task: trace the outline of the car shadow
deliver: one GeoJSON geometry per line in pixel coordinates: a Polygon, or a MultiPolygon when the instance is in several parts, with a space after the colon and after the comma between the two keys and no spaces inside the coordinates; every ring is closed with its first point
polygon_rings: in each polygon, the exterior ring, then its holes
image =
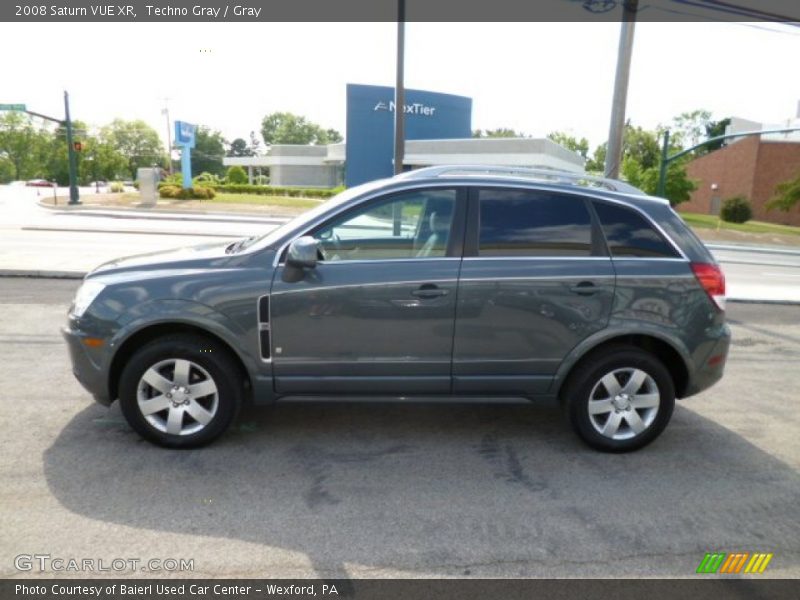
{"type": "Polygon", "coordinates": [[[125,425],[118,408],[87,407],[71,420],[44,454],[44,475],[55,498],[69,510],[92,519],[143,529],[226,538],[306,553],[318,577],[348,577],[347,564],[390,569],[423,575],[538,576],[691,575],[706,551],[775,551],[775,564],[798,559],[800,478],[792,468],[729,430],[679,404],[668,431],[651,446],[630,455],[608,455],[589,450],[572,434],[559,410],[526,405],[313,403],[248,410],[231,432],[207,448],[188,451],[163,450],[143,441],[125,425]]]}

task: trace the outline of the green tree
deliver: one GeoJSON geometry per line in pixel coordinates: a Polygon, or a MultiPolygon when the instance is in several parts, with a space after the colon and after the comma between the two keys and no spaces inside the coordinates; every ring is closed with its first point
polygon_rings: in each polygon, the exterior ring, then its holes
{"type": "Polygon", "coordinates": [[[47,167],[47,158],[53,143],[53,135],[43,127],[36,127],[30,116],[17,112],[0,113],[0,156],[11,165],[10,180],[24,180],[34,178],[48,178],[47,167]]]}
{"type": "Polygon", "coordinates": [[[513,129],[501,127],[501,128],[483,130],[479,129],[472,131],[472,138],[511,138],[530,137],[523,133],[515,131],[513,129]]]}
{"type": "Polygon", "coordinates": [[[127,172],[130,177],[135,177],[137,169],[144,167],[160,166],[164,167],[168,165],[168,160],[157,132],[142,120],[127,121],[122,119],[115,119],[112,123],[101,129],[100,136],[101,141],[110,145],[117,153],[125,158],[127,162],[127,172]]]}
{"type": "Polygon", "coordinates": [[[800,175],[797,178],[778,184],[775,189],[774,196],[765,204],[768,210],[778,209],[784,212],[788,212],[796,205],[800,202],[800,175]]]}
{"type": "MultiPolygon", "coordinates": [[[[625,126],[623,137],[623,153],[621,169],[627,159],[636,161],[643,170],[659,165],[661,149],[660,151],[658,133],[646,130],[638,126],[633,126],[629,121],[625,126]]],[[[604,173],[607,148],[607,143],[604,142],[596,148],[591,159],[587,160],[586,171],[604,173]]]]}
{"type": "Polygon", "coordinates": [[[198,126],[196,133],[195,146],[192,150],[192,170],[194,175],[206,172],[221,176],[225,173],[225,168],[223,164],[223,157],[226,155],[225,148],[227,142],[219,131],[212,130],[204,126],[198,126]]]}
{"type": "Polygon", "coordinates": [[[247,141],[242,138],[235,138],[230,144],[227,154],[227,156],[232,157],[248,157],[253,155],[249,145],[247,141]]]}
{"type": "Polygon", "coordinates": [[[227,183],[234,184],[244,184],[248,183],[248,176],[246,172],[243,167],[239,166],[232,166],[228,168],[226,176],[227,183]]]}
{"type": "Polygon", "coordinates": [[[265,143],[269,145],[284,144],[317,145],[340,142],[343,138],[339,132],[333,129],[325,129],[301,116],[286,112],[276,112],[264,117],[262,121],[261,132],[265,143]]]}
{"type": "Polygon", "coordinates": [[[130,178],[128,160],[113,147],[108,141],[104,141],[99,137],[90,137],[84,141],[84,147],[79,165],[79,178],[83,183],[100,180],[111,181],[122,180],[130,178]]]}
{"type": "Polygon", "coordinates": [[[712,114],[710,111],[703,109],[698,109],[693,111],[685,112],[673,118],[671,128],[671,139],[679,146],[687,148],[696,145],[708,137],[708,127],[712,122],[711,118],[712,114]]]}
{"type": "Polygon", "coordinates": [[[251,152],[251,156],[257,156],[261,154],[261,144],[256,135],[255,131],[250,131],[250,138],[249,151],[251,152]]]}
{"type": "MultiPolygon", "coordinates": [[[[711,138],[724,135],[727,128],[731,122],[731,118],[725,118],[721,120],[709,122],[706,126],[706,130],[707,138],[711,138]]],[[[712,142],[697,151],[702,154],[711,152],[720,148],[727,144],[725,140],[717,140],[719,141],[712,142]]]]}
{"type": "MultiPolygon", "coordinates": [[[[665,195],[672,206],[674,206],[690,199],[691,192],[697,189],[697,183],[688,177],[685,165],[685,161],[672,162],[668,167],[665,184],[665,195]]],[[[641,177],[639,184],[634,184],[648,194],[652,195],[656,195],[659,175],[659,169],[657,165],[643,171],[641,177]]]]}
{"type": "Polygon", "coordinates": [[[10,159],[4,156],[0,155],[0,184],[7,183],[14,179],[14,175],[15,169],[13,164],[10,159]]]}
{"type": "MultiPolygon", "coordinates": [[[[623,156],[620,171],[622,178],[651,195],[655,195],[657,191],[661,153],[659,142],[659,132],[649,131],[627,122],[623,137],[623,156]]],[[[665,186],[665,195],[673,206],[690,199],[690,193],[696,189],[696,183],[688,177],[685,166],[689,159],[685,158],[669,164],[665,186]]],[[[596,148],[592,158],[587,162],[586,171],[603,173],[607,147],[605,143],[596,148]]],[[[675,143],[670,143],[670,154],[678,151],[682,148],[675,143]]]]}
{"type": "Polygon", "coordinates": [[[325,134],[327,138],[327,143],[332,144],[336,143],[340,143],[343,141],[343,137],[340,132],[332,128],[325,129],[325,134]]]}
{"type": "Polygon", "coordinates": [[[576,139],[577,138],[560,131],[555,131],[548,134],[547,138],[564,147],[578,154],[585,159],[588,159],[589,147],[589,141],[585,138],[576,139]]]}

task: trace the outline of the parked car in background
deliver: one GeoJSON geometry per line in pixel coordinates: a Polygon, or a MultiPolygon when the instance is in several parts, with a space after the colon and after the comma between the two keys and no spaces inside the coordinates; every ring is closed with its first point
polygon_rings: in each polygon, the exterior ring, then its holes
{"type": "Polygon", "coordinates": [[[57,183],[48,181],[44,179],[33,179],[28,181],[24,184],[29,187],[53,187],[57,183]]]}
{"type": "Polygon", "coordinates": [[[243,240],[121,259],[102,265],[87,276],[70,309],[66,336],[76,377],[103,405],[119,399],[126,419],[144,438],[169,447],[192,447],[212,441],[228,428],[241,406],[312,397],[391,397],[400,399],[460,396],[502,401],[511,397],[562,404],[577,434],[594,449],[618,452],[639,449],[658,437],[670,421],[675,399],[692,396],[714,384],[723,374],[731,335],[725,320],[725,280],[714,258],[665,200],[650,197],[622,182],[554,171],[475,167],[430,167],[350,189],[266,235],[243,240]]]}

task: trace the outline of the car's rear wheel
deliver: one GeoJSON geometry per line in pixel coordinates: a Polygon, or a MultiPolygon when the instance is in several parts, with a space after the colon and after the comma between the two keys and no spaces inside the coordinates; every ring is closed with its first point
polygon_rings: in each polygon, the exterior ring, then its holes
{"type": "Polygon", "coordinates": [[[643,350],[627,346],[616,346],[593,354],[579,364],[571,374],[562,392],[562,397],[574,430],[587,444],[598,450],[612,452],[625,452],[638,449],[650,443],[660,435],[670,420],[674,407],[675,394],[673,381],[668,370],[658,358],[643,350]]]}
{"type": "Polygon", "coordinates": [[[157,339],[144,346],[133,355],[125,366],[120,377],[119,390],[121,409],[130,426],[148,440],[167,447],[186,448],[204,445],[219,437],[230,425],[239,409],[242,393],[240,370],[224,348],[202,336],[176,335],[157,339]]]}

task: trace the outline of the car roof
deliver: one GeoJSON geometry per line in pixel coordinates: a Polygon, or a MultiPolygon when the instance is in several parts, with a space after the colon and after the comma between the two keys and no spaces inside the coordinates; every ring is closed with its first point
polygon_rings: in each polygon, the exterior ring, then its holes
{"type": "Polygon", "coordinates": [[[386,187],[415,187],[435,184],[439,186],[444,183],[457,185],[501,187],[505,185],[534,189],[574,193],[625,202],[646,210],[655,206],[662,207],[669,204],[668,200],[650,195],[626,182],[614,179],[552,169],[541,169],[476,165],[450,165],[424,168],[406,172],[382,181],[386,187]]]}

